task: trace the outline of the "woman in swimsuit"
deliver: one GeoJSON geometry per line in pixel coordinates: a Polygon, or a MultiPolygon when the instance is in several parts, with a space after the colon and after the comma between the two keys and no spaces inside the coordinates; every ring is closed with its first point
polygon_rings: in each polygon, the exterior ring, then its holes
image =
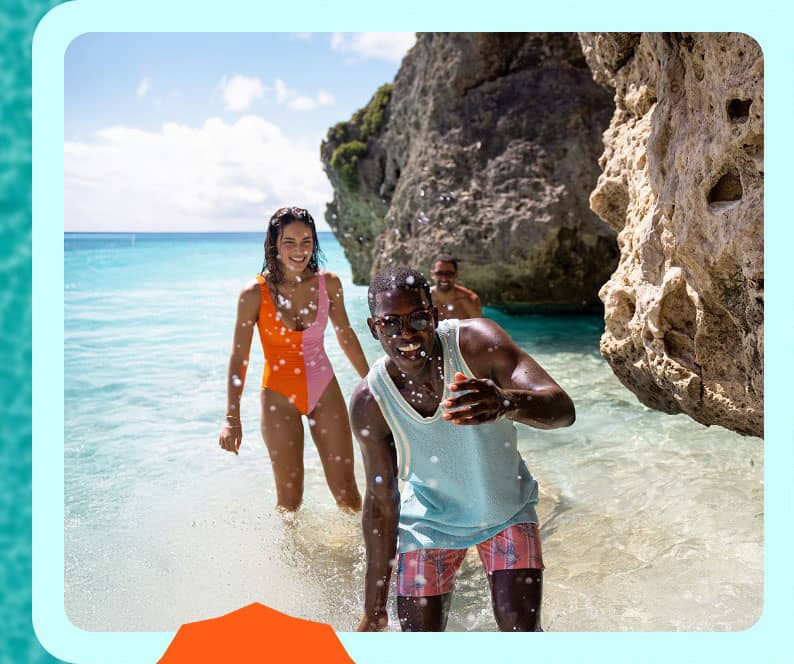
{"type": "Polygon", "coordinates": [[[361,499],[354,477],[352,436],[345,402],[323,346],[323,332],[330,317],[341,348],[362,378],[368,373],[368,364],[345,310],[340,279],[333,274],[319,270],[320,251],[313,218],[305,209],[292,207],[278,209],[270,220],[265,241],[265,262],[261,273],[244,288],[239,297],[233,346],[228,368],[226,421],[220,435],[220,447],[237,455],[242,439],[239,405],[245,378],[254,325],[258,327],[265,356],[265,365],[261,396],[262,410],[261,429],[270,457],[277,489],[277,509],[294,512],[301,505],[304,483],[303,446],[305,436],[301,415],[307,415],[311,434],[320,456],[328,485],[339,507],[357,512],[361,507],[361,499]]]}

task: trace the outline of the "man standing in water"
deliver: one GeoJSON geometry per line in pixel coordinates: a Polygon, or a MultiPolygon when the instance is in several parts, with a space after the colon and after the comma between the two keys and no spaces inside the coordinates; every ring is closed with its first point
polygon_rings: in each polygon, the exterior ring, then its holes
{"type": "Polygon", "coordinates": [[[573,424],[575,416],[572,400],[534,360],[516,346],[500,326],[485,318],[439,321],[427,282],[419,271],[398,267],[379,274],[369,286],[370,331],[386,351],[355,390],[351,400],[351,423],[362,450],[367,479],[362,523],[367,554],[364,613],[358,631],[378,631],[387,625],[386,605],[392,568],[396,559],[399,620],[403,631],[444,631],[456,578],[468,546],[476,546],[487,573],[497,625],[501,631],[541,631],[540,615],[543,565],[535,509],[538,487],[517,450],[514,421],[545,430],[573,424]],[[401,497],[397,478],[404,480],[401,497]]]}
{"type": "Polygon", "coordinates": [[[431,289],[432,304],[438,309],[440,320],[455,318],[461,319],[468,318],[482,317],[482,307],[479,296],[471,290],[456,284],[458,273],[457,259],[448,255],[439,255],[431,267],[431,274],[436,284],[431,289]]]}

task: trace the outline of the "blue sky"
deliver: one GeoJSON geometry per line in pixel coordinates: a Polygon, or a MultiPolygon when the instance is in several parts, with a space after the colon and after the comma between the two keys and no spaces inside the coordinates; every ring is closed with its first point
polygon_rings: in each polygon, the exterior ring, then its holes
{"type": "Polygon", "coordinates": [[[402,57],[414,42],[414,33],[90,33],[75,39],[65,56],[65,231],[219,231],[261,230],[271,211],[285,204],[309,207],[321,230],[327,228],[322,216],[333,193],[319,162],[319,144],[328,128],[364,105],[380,85],[393,80],[402,57]]]}

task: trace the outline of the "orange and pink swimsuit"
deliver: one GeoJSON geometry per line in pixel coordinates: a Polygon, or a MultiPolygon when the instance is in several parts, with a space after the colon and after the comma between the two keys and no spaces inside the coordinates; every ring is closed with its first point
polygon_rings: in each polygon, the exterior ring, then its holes
{"type": "Polygon", "coordinates": [[[275,391],[289,399],[303,415],[311,413],[328,385],[334,377],[333,368],[325,352],[323,340],[329,312],[329,304],[324,273],[318,272],[318,297],[315,321],[303,331],[296,331],[286,327],[277,314],[277,310],[264,277],[260,274],[256,276],[260,286],[261,300],[257,324],[265,357],[265,364],[262,388],[275,391]]]}

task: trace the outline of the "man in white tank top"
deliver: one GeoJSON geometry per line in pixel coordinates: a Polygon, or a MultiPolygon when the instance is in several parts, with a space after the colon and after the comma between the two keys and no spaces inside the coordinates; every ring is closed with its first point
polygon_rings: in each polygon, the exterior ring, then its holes
{"type": "Polygon", "coordinates": [[[367,478],[362,524],[367,554],[364,613],[358,631],[377,631],[387,627],[386,603],[392,566],[397,568],[398,613],[403,631],[444,631],[456,576],[467,547],[476,545],[488,577],[497,625],[501,631],[542,631],[540,621],[543,564],[534,507],[538,488],[516,450],[513,421],[544,430],[571,425],[575,418],[573,403],[556,382],[495,323],[487,319],[451,320],[438,327],[438,311],[433,307],[427,282],[421,273],[407,268],[391,268],[374,278],[369,288],[370,329],[386,353],[354,391],[350,407],[352,427],[361,447],[367,478]],[[405,480],[401,505],[398,477],[405,480]]]}

